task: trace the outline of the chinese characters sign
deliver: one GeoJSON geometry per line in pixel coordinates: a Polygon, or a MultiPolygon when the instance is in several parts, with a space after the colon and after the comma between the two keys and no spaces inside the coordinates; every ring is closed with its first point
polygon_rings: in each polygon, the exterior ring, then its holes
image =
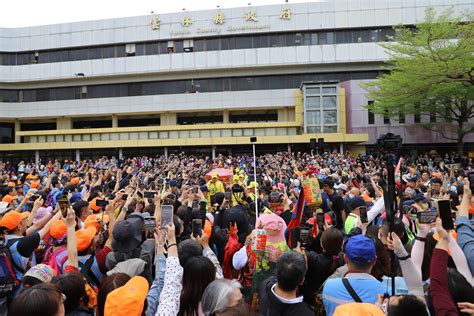
{"type": "MultiPolygon", "coordinates": [[[[270,29],[270,24],[259,24],[259,19],[256,11],[251,10],[244,12],[243,21],[248,23],[241,25],[227,25],[226,30],[230,32],[249,30],[257,30],[270,29]]],[[[194,31],[201,34],[206,33],[219,34],[221,30],[220,26],[226,24],[226,15],[222,12],[216,12],[212,18],[212,22],[216,27],[199,27],[194,31]]],[[[179,30],[171,30],[170,35],[190,35],[193,30],[190,28],[194,21],[189,15],[184,15],[179,22],[182,28],[179,30]]],[[[292,11],[288,8],[280,10],[279,19],[283,21],[288,21],[292,19],[292,11]]],[[[161,21],[157,16],[153,16],[150,24],[153,31],[160,30],[161,25],[161,21]]]]}

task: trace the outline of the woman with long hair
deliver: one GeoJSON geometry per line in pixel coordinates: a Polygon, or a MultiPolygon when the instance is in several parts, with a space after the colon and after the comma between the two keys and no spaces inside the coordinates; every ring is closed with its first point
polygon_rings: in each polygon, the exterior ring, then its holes
{"type": "Polygon", "coordinates": [[[214,265],[211,260],[203,256],[190,257],[184,266],[183,283],[183,288],[180,299],[180,309],[178,315],[181,316],[189,316],[202,315],[200,303],[203,292],[210,283],[215,280],[216,270],[214,265]]]}

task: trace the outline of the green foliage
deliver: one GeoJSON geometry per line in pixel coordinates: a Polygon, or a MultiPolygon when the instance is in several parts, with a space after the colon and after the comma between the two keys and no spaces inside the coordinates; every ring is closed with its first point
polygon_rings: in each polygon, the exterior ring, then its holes
{"type": "Polygon", "coordinates": [[[425,21],[417,24],[415,30],[402,26],[395,27],[396,33],[394,42],[381,44],[391,58],[386,64],[386,68],[390,71],[374,81],[361,85],[367,90],[369,98],[375,101],[369,108],[370,112],[397,118],[402,114],[436,115],[437,124],[425,124],[424,126],[439,132],[449,139],[448,135],[443,134],[449,125],[459,143],[468,134],[474,132],[474,21],[472,13],[466,13],[458,18],[452,18],[452,12],[449,10],[437,16],[434,9],[430,8],[426,10],[425,21]]]}

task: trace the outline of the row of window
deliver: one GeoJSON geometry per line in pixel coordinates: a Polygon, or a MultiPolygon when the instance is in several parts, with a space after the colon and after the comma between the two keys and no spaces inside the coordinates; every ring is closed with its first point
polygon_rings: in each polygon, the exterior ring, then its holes
{"type": "Polygon", "coordinates": [[[380,73],[380,71],[367,71],[365,72],[341,72],[325,73],[258,76],[202,79],[188,79],[169,81],[160,81],[117,84],[82,86],[84,87],[69,87],[36,89],[14,90],[0,90],[0,102],[29,102],[99,98],[153,95],[177,94],[203,92],[241,91],[250,90],[283,89],[292,89],[299,88],[302,82],[335,81],[340,81],[370,79],[375,79],[380,73]]]}
{"type": "MultiPolygon", "coordinates": [[[[375,123],[375,114],[372,112],[368,111],[368,124],[370,125],[374,125],[375,123]]],[[[429,115],[429,119],[430,123],[435,123],[437,122],[437,118],[436,113],[430,111],[429,115]]],[[[406,120],[405,119],[405,115],[401,111],[398,117],[398,123],[401,124],[405,124],[406,120]]],[[[414,116],[414,123],[421,123],[421,114],[419,113],[415,113],[414,116]]],[[[390,118],[388,115],[384,115],[383,118],[383,123],[386,124],[390,124],[390,118]]],[[[368,101],[369,106],[370,105],[374,103],[374,101],[368,101]]]]}
{"type": "Polygon", "coordinates": [[[251,129],[234,128],[236,129],[208,130],[176,131],[146,132],[110,133],[91,134],[57,135],[28,136],[22,137],[22,143],[47,143],[62,142],[105,141],[134,140],[165,139],[205,138],[212,137],[216,137],[271,136],[278,136],[297,135],[297,128],[259,128],[251,129]]]}
{"type": "Polygon", "coordinates": [[[155,55],[161,54],[224,50],[274,47],[352,43],[359,43],[389,41],[394,37],[395,31],[389,27],[384,28],[313,31],[285,33],[277,33],[207,38],[180,40],[151,41],[127,44],[80,47],[65,49],[32,51],[26,52],[0,52],[0,65],[22,65],[40,63],[50,63],[83,60],[100,59],[130,56],[155,55]]]}

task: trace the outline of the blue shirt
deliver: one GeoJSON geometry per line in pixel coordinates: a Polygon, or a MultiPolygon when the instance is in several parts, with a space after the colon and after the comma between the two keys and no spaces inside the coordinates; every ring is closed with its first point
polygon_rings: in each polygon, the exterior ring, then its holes
{"type": "MultiPolygon", "coordinates": [[[[94,258],[93,263],[90,270],[99,281],[100,281],[103,276],[99,268],[99,266],[96,258],[94,254],[94,258]]],[[[83,256],[78,256],[78,261],[84,265],[86,264],[88,259],[90,258],[91,254],[83,256]]],[[[63,263],[62,270],[63,271],[64,271],[67,265],[67,261],[63,263]]],[[[79,265],[78,269],[81,271],[82,269],[79,265]]],[[[95,284],[98,286],[99,286],[99,284],[95,284]]]]}
{"type": "MultiPolygon", "coordinates": [[[[386,290],[382,283],[369,274],[363,273],[348,273],[346,277],[354,290],[363,302],[374,304],[377,300],[378,294],[384,294],[386,290]]],[[[323,301],[327,315],[333,315],[337,306],[348,303],[353,303],[354,301],[352,297],[344,286],[341,278],[336,278],[332,279],[328,279],[324,285],[323,290],[323,301]]]]}
{"type": "Polygon", "coordinates": [[[471,223],[467,217],[461,216],[456,219],[457,235],[457,242],[463,251],[466,257],[471,272],[474,276],[474,229],[473,223],[471,223]]]}

